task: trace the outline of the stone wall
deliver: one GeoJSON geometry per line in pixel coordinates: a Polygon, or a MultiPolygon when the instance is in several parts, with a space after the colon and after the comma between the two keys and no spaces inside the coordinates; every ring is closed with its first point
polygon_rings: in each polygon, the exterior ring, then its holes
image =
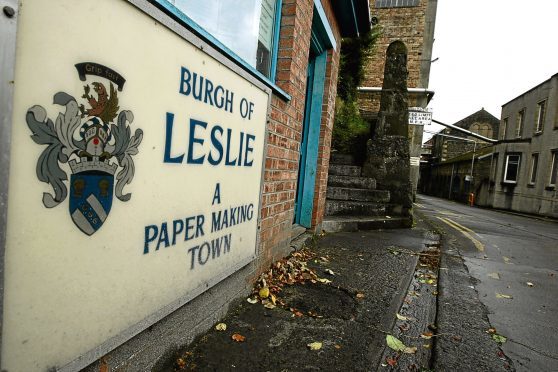
{"type": "MultiPolygon", "coordinates": [[[[395,41],[402,41],[407,48],[408,52],[407,62],[408,76],[407,86],[413,88],[419,87],[424,88],[428,87],[435,14],[437,0],[421,0],[417,7],[374,8],[371,4],[372,16],[377,18],[379,27],[381,27],[381,34],[377,41],[373,55],[369,58],[365,70],[365,76],[361,86],[370,87],[382,87],[387,47],[395,41]]],[[[360,92],[359,97],[359,106],[365,112],[376,113],[379,109],[380,93],[368,93],[360,92]]],[[[417,105],[416,97],[411,97],[410,106],[417,105]]]]}

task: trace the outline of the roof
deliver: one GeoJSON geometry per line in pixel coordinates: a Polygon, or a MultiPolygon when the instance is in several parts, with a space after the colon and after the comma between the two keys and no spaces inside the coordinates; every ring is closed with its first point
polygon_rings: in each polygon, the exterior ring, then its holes
{"type": "MultiPolygon", "coordinates": [[[[448,164],[460,162],[465,161],[471,161],[473,156],[473,151],[471,151],[457,156],[447,160],[440,163],[442,164],[448,164]]],[[[489,146],[478,149],[474,152],[474,156],[477,158],[481,156],[489,154],[493,152],[493,146],[489,146]]]]}
{"type": "Polygon", "coordinates": [[[553,75],[548,79],[535,86],[519,95],[512,99],[502,105],[502,107],[507,105],[512,102],[524,95],[530,92],[547,83],[551,80],[556,77],[558,77],[558,73],[557,73],[553,75]]]}

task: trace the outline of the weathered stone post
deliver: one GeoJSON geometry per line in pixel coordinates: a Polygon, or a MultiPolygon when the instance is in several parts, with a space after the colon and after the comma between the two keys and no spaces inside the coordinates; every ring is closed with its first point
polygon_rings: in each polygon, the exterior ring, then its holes
{"type": "Polygon", "coordinates": [[[411,222],[412,194],[412,188],[410,180],[410,149],[408,133],[407,49],[402,42],[397,41],[389,46],[387,52],[382,91],[380,101],[380,108],[377,125],[367,144],[367,154],[363,169],[363,175],[376,179],[378,188],[391,191],[390,206],[388,213],[403,216],[409,216],[411,222]]]}

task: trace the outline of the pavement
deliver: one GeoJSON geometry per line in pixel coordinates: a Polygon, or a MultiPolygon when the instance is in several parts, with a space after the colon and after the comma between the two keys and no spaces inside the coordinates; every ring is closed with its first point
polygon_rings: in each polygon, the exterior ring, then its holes
{"type": "Polygon", "coordinates": [[[513,370],[513,365],[488,332],[490,328],[486,309],[479,300],[462,258],[451,241],[445,242],[440,230],[423,216],[417,215],[415,227],[404,229],[332,233],[317,237],[289,257],[275,263],[258,280],[250,297],[238,299],[226,316],[211,329],[197,337],[194,341],[158,362],[155,371],[196,370],[203,371],[394,371],[500,371],[513,370]]]}

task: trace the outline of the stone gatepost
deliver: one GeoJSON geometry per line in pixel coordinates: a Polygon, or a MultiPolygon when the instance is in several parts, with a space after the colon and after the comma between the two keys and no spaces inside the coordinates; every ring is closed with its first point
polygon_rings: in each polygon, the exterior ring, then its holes
{"type": "Polygon", "coordinates": [[[408,135],[408,116],[407,63],[407,51],[405,46],[401,41],[396,41],[389,46],[387,50],[385,69],[377,124],[367,144],[367,153],[365,162],[363,166],[363,175],[375,178],[379,189],[389,190],[391,196],[388,213],[396,215],[411,217],[412,200],[412,186],[410,180],[410,147],[408,135]]]}

